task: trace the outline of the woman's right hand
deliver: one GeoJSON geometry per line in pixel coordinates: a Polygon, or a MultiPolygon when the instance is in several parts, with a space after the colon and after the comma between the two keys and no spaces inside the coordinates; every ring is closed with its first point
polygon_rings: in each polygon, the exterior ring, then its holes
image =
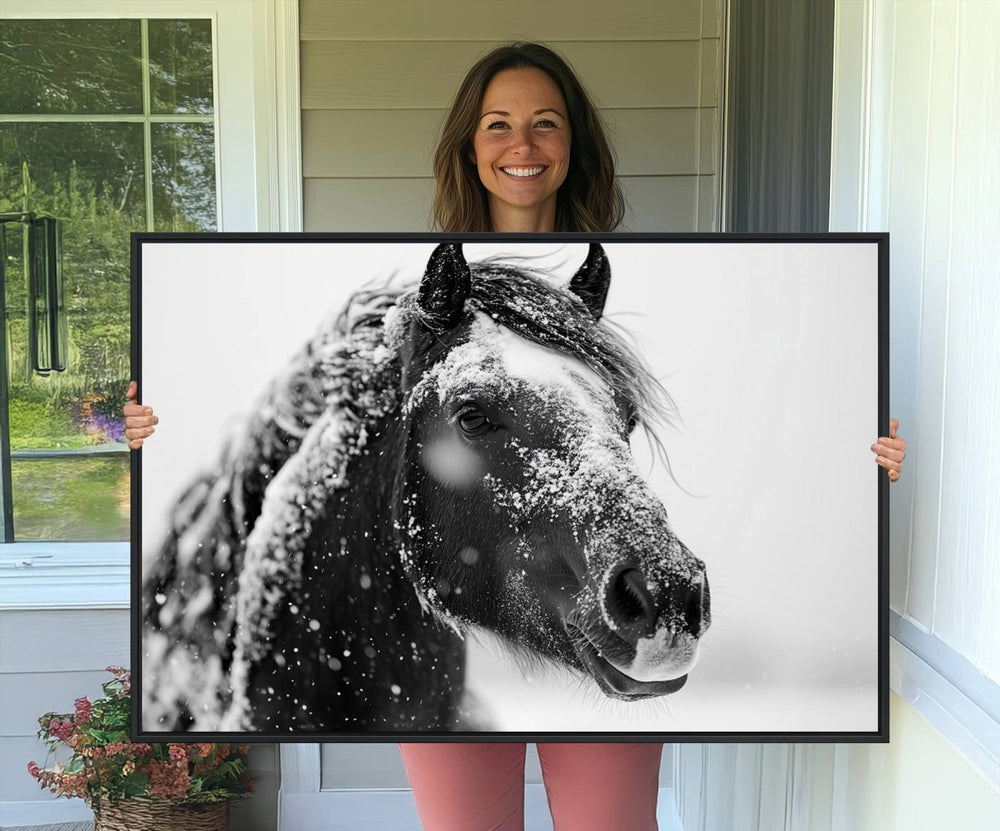
{"type": "MultiPolygon", "coordinates": [[[[129,401],[123,408],[125,428],[125,435],[130,449],[137,450],[142,446],[143,440],[155,431],[154,425],[158,423],[158,418],[153,413],[152,408],[129,401]]],[[[137,392],[137,384],[134,380],[130,382],[125,398],[133,399],[137,392]]]]}

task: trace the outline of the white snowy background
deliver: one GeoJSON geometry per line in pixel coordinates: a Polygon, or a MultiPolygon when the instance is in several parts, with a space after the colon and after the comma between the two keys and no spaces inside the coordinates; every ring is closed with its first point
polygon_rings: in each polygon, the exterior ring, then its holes
{"type": "MultiPolygon", "coordinates": [[[[504,656],[502,645],[488,635],[470,638],[468,686],[502,731],[811,732],[877,730],[877,473],[869,447],[877,435],[877,252],[874,243],[624,243],[605,244],[614,276],[605,316],[625,328],[674,398],[684,423],[662,434],[679,488],[640,437],[633,444],[639,463],[667,507],[675,533],[709,566],[713,622],[685,687],[674,695],[648,702],[624,703],[605,698],[591,680],[557,667],[526,679],[504,656]]],[[[327,316],[361,285],[391,273],[419,278],[434,243],[213,242],[143,244],[142,322],[142,400],[155,407],[161,423],[142,451],[142,520],[144,556],[154,555],[171,503],[197,470],[212,465],[225,437],[253,405],[268,380],[327,316]]],[[[568,280],[586,255],[586,244],[509,243],[464,245],[469,262],[499,252],[542,256],[557,279],[568,280]]]]}

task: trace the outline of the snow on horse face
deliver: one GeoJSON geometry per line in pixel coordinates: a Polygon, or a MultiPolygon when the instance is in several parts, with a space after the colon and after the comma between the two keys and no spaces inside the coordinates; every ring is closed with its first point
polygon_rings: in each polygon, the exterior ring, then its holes
{"type": "Polygon", "coordinates": [[[697,657],[699,639],[709,625],[709,588],[704,566],[672,532],[662,503],[638,474],[628,438],[644,408],[642,382],[651,382],[634,357],[598,323],[610,276],[604,252],[596,244],[567,292],[502,267],[478,268],[474,279],[458,248],[437,252],[424,279],[403,354],[407,457],[400,474],[396,520],[403,562],[425,607],[459,628],[485,627],[517,646],[589,673],[608,696],[631,701],[679,690],[697,657]]]}

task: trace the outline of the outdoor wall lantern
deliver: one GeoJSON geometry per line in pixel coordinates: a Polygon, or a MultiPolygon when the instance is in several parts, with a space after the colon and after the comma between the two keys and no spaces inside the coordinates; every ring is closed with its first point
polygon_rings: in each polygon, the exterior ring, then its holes
{"type": "MultiPolygon", "coordinates": [[[[24,228],[25,266],[27,282],[28,346],[30,364],[36,373],[46,377],[52,372],[65,372],[68,358],[68,335],[62,262],[62,221],[51,217],[42,217],[28,212],[0,214],[0,227],[13,222],[21,223],[24,228]]],[[[3,274],[6,264],[6,233],[0,235],[0,286],[4,285],[3,274]]]]}

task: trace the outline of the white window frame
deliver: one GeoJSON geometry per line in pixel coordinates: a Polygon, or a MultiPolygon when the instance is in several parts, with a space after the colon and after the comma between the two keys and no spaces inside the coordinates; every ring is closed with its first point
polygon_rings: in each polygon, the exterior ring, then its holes
{"type": "MultiPolygon", "coordinates": [[[[299,85],[299,36],[298,3],[277,0],[109,0],[5,0],[0,7],[0,19],[143,18],[211,18],[213,38],[217,195],[219,231],[302,231],[302,192],[299,85]]],[[[128,608],[130,604],[130,543],[15,542],[0,545],[0,609],[128,608]]]]}

